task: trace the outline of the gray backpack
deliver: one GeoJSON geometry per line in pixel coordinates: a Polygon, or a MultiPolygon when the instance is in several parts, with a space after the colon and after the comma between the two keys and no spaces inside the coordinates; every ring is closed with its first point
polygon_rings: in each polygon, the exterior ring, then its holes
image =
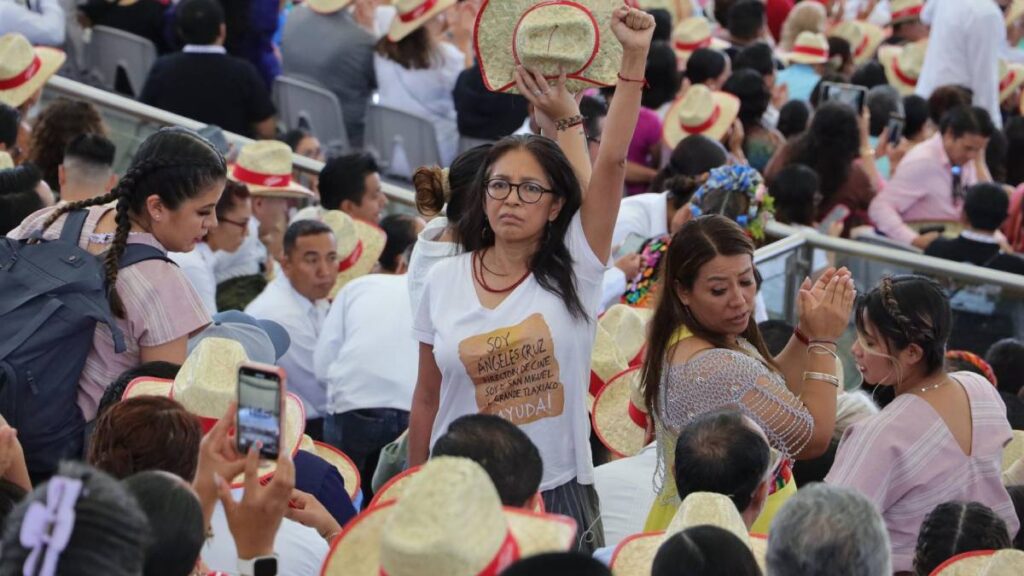
{"type": "MultiPolygon", "coordinates": [[[[116,353],[125,351],[123,335],[115,323],[108,303],[102,258],[79,247],[78,242],[88,213],[84,209],[69,213],[58,240],[43,241],[41,229],[26,241],[0,237],[0,413],[18,432],[33,483],[51,476],[60,460],[82,458],[85,422],[77,403],[78,383],[91,347],[97,321],[107,324],[112,332],[116,353]]],[[[140,244],[128,244],[119,263],[121,268],[152,259],[170,260],[158,248],[140,244]]]]}

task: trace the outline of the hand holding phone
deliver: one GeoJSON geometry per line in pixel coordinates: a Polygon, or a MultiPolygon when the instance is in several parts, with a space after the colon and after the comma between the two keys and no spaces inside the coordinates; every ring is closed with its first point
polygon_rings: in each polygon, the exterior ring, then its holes
{"type": "Polygon", "coordinates": [[[845,221],[851,213],[850,208],[843,204],[837,204],[831,209],[818,226],[818,231],[822,234],[829,235],[831,229],[836,223],[845,221]]]}
{"type": "Polygon", "coordinates": [[[862,86],[844,83],[826,82],[822,82],[821,89],[822,100],[827,101],[836,101],[844,103],[851,106],[859,115],[862,111],[866,100],[867,89],[862,86]]]}
{"type": "Polygon", "coordinates": [[[888,131],[888,142],[891,148],[897,146],[902,138],[904,126],[904,120],[902,117],[895,115],[891,115],[887,125],[888,131]]]}
{"type": "Polygon", "coordinates": [[[281,449],[282,421],[285,379],[283,370],[274,366],[256,363],[246,363],[239,367],[238,378],[237,429],[236,433],[237,451],[241,454],[246,454],[252,445],[258,445],[261,458],[276,459],[281,449]]]}

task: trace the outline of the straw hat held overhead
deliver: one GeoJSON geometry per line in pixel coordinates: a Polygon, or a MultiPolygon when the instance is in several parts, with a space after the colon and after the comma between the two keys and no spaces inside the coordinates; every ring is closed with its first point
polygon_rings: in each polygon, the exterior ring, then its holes
{"type": "Polygon", "coordinates": [[[26,37],[17,33],[8,33],[0,37],[0,102],[18,108],[43,88],[48,79],[58,71],[66,59],[65,53],[58,49],[46,47],[33,47],[26,37]]]}
{"type": "Polygon", "coordinates": [[[519,559],[546,552],[566,551],[575,544],[576,524],[569,518],[502,507],[497,491],[480,464],[464,458],[438,457],[427,462],[420,471],[411,477],[399,498],[367,510],[350,523],[334,543],[321,571],[321,576],[419,576],[424,574],[454,576],[496,575],[519,559]]]}
{"type": "Polygon", "coordinates": [[[724,40],[717,38],[712,35],[711,27],[707,19],[699,16],[695,16],[681,21],[673,30],[672,43],[681,67],[687,61],[692,53],[701,48],[708,48],[723,50],[729,47],[730,43],[724,40]]]}
{"type": "Polygon", "coordinates": [[[712,90],[705,85],[699,84],[688,88],[684,95],[672,104],[667,114],[663,129],[663,141],[670,149],[686,137],[697,134],[703,135],[715,141],[721,141],[737,117],[740,106],[739,99],[728,93],[712,90]]]}
{"type": "Polygon", "coordinates": [[[783,56],[789,64],[805,64],[810,65],[823,64],[828,61],[829,51],[828,40],[824,34],[808,31],[804,31],[797,36],[792,49],[783,56]]]}
{"type": "Polygon", "coordinates": [[[313,191],[293,181],[292,150],[283,142],[267,140],[260,140],[249,143],[242,148],[235,164],[229,170],[228,175],[232,180],[245,184],[252,195],[270,197],[299,198],[314,198],[313,191]]]}
{"type": "Polygon", "coordinates": [[[567,75],[566,88],[575,93],[587,88],[616,85],[622,54],[622,47],[615,39],[611,26],[613,11],[622,5],[622,0],[590,0],[537,2],[533,0],[484,0],[479,12],[474,33],[474,46],[485,86],[494,92],[516,92],[514,72],[518,64],[552,79],[563,72],[567,75]]]}

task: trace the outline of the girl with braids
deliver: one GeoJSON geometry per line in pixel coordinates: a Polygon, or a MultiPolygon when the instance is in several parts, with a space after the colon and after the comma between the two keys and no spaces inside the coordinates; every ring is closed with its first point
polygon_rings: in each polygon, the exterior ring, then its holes
{"type": "Polygon", "coordinates": [[[929,513],[921,527],[914,559],[914,576],[928,576],[947,560],[962,553],[983,550],[998,550],[1012,547],[1010,535],[1005,522],[988,507],[976,502],[953,501],[940,504],[929,513]]]}
{"type": "Polygon", "coordinates": [[[1001,481],[1002,448],[1011,440],[1011,430],[1006,418],[1006,408],[997,390],[983,376],[970,372],[945,373],[944,356],[951,328],[951,314],[948,297],[937,281],[919,276],[900,276],[884,279],[857,304],[855,315],[858,338],[851,351],[865,382],[894,388],[895,400],[874,416],[854,424],[846,430],[826,482],[856,488],[877,505],[889,529],[894,572],[912,571],[918,537],[926,517],[937,505],[953,500],[975,501],[989,507],[1006,523],[1010,535],[1017,534],[1019,523],[1011,500],[1001,481]]]}
{"type": "Polygon", "coordinates": [[[78,404],[87,423],[95,418],[98,402],[107,386],[121,373],[142,363],[156,361],[184,363],[188,336],[208,325],[210,318],[201,299],[183,272],[171,262],[155,259],[119,269],[118,262],[128,243],[150,244],[162,251],[190,252],[217,223],[215,209],[225,185],[226,167],[224,159],[210,143],[192,131],[179,128],[165,128],[150,137],[139,147],[132,164],[117,186],[108,195],[37,211],[8,236],[23,239],[42,229],[44,239],[58,239],[68,212],[85,208],[89,213],[78,244],[104,260],[111,309],[124,336],[127,351],[116,354],[109,327],[98,323],[90,353],[79,382],[78,404]]]}

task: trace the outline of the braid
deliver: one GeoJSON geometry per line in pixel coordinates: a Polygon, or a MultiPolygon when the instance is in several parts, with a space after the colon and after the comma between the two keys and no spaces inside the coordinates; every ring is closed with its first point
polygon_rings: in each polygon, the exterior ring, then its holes
{"type": "Polygon", "coordinates": [[[58,219],[63,215],[86,207],[106,204],[115,200],[118,198],[118,190],[116,188],[110,192],[101,196],[69,203],[66,204],[53,211],[46,219],[42,225],[41,230],[44,232],[58,219]]]}
{"type": "Polygon", "coordinates": [[[917,340],[918,332],[915,328],[912,321],[901,311],[895,295],[894,283],[891,277],[886,277],[881,280],[880,287],[880,291],[882,303],[887,313],[896,321],[907,340],[912,342],[917,340]]]}

